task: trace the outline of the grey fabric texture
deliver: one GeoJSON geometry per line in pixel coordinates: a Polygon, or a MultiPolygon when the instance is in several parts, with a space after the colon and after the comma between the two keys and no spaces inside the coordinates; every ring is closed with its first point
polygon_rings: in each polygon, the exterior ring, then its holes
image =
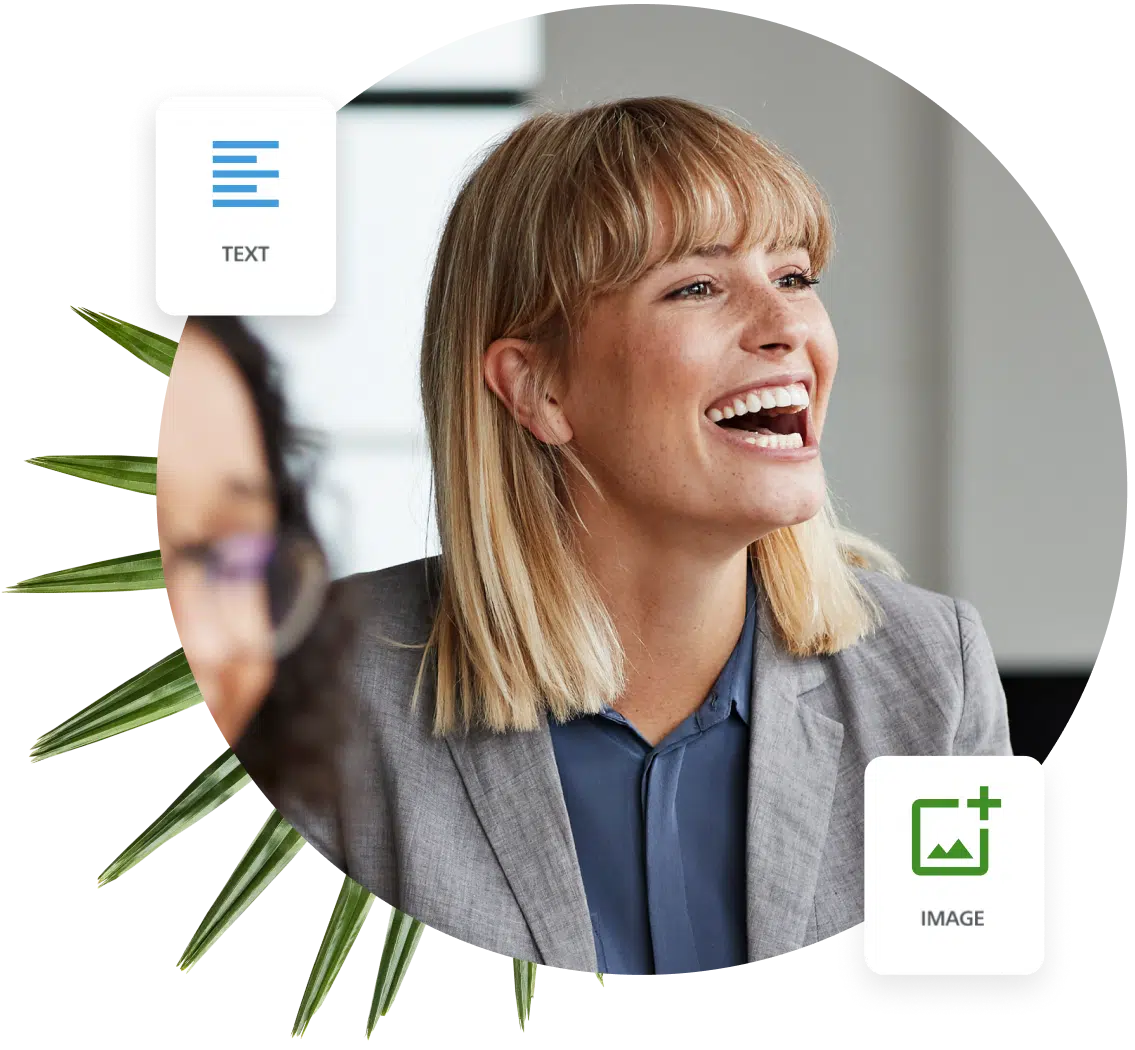
{"type": "MultiPolygon", "coordinates": [[[[335,803],[318,810],[287,795],[271,799],[286,819],[330,861],[381,899],[448,935],[496,952],[557,967],[594,971],[596,962],[591,923],[547,725],[535,731],[438,737],[432,733],[432,659],[427,665],[416,704],[410,702],[431,620],[440,561],[430,558],[348,578],[341,583],[363,592],[365,613],[355,659],[353,728],[336,768],[340,792],[335,803]]],[[[787,952],[849,928],[863,918],[863,773],[868,761],[879,755],[1010,755],[1005,697],[981,619],[972,605],[864,570],[859,578],[882,610],[884,622],[870,637],[834,656],[799,658],[786,653],[773,631],[765,595],[759,596],[753,679],[747,833],[747,937],[750,962],[787,952]]]]}

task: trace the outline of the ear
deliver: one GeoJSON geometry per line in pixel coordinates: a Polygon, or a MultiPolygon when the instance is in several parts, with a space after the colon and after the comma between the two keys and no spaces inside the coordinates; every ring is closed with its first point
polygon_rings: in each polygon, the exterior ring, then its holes
{"type": "Polygon", "coordinates": [[[573,431],[560,403],[550,391],[539,404],[533,404],[533,374],[536,356],[542,350],[534,343],[514,338],[501,338],[490,344],[483,354],[483,371],[485,382],[518,422],[543,443],[555,445],[563,444],[571,440],[573,431]]]}

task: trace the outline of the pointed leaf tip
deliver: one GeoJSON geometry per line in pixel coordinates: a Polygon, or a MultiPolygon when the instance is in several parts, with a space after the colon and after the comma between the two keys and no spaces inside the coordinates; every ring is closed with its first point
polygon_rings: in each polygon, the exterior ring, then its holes
{"type": "Polygon", "coordinates": [[[21,581],[7,588],[8,593],[68,593],[122,591],[146,589],[159,589],[165,587],[159,550],[95,562],[47,573],[21,581]]]}
{"type": "Polygon", "coordinates": [[[128,456],[76,455],[72,456],[43,456],[31,458],[25,461],[29,464],[110,486],[151,495],[156,495],[156,457],[128,456]]]}
{"type": "Polygon", "coordinates": [[[84,308],[72,306],[72,310],[90,324],[141,360],[167,376],[170,374],[177,345],[173,340],[106,314],[84,308]]]}
{"type": "Polygon", "coordinates": [[[323,1003],[358,935],[373,903],[375,897],[349,877],[345,877],[310,973],[292,1029],[292,1036],[302,1036],[315,1013],[323,1003]]]}

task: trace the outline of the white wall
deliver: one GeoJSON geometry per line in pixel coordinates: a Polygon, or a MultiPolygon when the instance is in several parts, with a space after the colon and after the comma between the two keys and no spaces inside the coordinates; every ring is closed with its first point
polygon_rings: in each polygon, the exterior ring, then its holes
{"type": "MultiPolygon", "coordinates": [[[[837,255],[820,288],[840,337],[841,365],[825,441],[825,464],[849,522],[894,550],[916,583],[972,599],[982,613],[1002,667],[1036,669],[1087,665],[1094,659],[1110,612],[1121,553],[1125,473],[1118,405],[1106,353],[1077,277],[1043,219],[1001,165],[942,110],[898,79],[842,48],[772,23],[707,9],[637,5],[577,9],[494,29],[427,56],[378,87],[534,87],[538,105],[569,108],[626,94],[676,94],[727,108],[793,153],[826,189],[837,219],[837,255]]],[[[320,506],[341,572],[395,564],[437,549],[428,521],[429,476],[416,389],[417,346],[429,264],[446,206],[477,150],[526,115],[524,109],[405,109],[350,107],[340,113],[340,285],[337,307],[325,318],[263,320],[259,325],[287,361],[290,392],[303,420],[327,428],[333,439],[320,506]]],[[[1104,260],[1091,279],[1107,279],[1104,260]]]]}
{"type": "MultiPolygon", "coordinates": [[[[325,431],[328,443],[313,506],[338,575],[397,564],[438,550],[430,500],[430,472],[418,392],[418,353],[427,285],[435,248],[448,206],[479,151],[524,118],[524,108],[481,106],[415,107],[347,106],[338,116],[338,283],[336,307],[324,317],[253,319],[253,325],[283,361],[288,396],[297,422],[325,431]]],[[[429,54],[375,86],[381,89],[522,89],[528,87],[539,70],[540,38],[538,19],[505,24],[429,54]]]]}
{"type": "Polygon", "coordinates": [[[427,534],[429,468],[418,391],[417,361],[426,290],[441,221],[472,154],[511,126],[521,115],[506,109],[424,111],[381,107],[350,107],[339,114],[339,275],[336,307],[322,318],[260,318],[255,326],[286,362],[288,394],[298,421],[326,430],[331,443],[315,508],[326,528],[336,571],[344,573],[397,564],[436,550],[436,537],[427,534]]]}

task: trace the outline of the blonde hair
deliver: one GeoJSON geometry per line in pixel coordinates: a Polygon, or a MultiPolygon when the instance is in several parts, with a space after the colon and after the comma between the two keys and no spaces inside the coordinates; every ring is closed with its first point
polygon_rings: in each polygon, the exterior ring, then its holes
{"type": "MultiPolygon", "coordinates": [[[[674,97],[623,99],[568,113],[542,112],[521,123],[490,149],[465,182],[444,226],[429,287],[421,355],[421,394],[432,461],[442,566],[438,604],[415,687],[416,701],[432,653],[436,675],[434,727],[439,734],[476,726],[498,731],[535,729],[545,713],[561,721],[615,702],[624,683],[623,653],[613,623],[581,559],[565,493],[566,464],[583,470],[570,447],[542,443],[517,421],[484,382],[481,359],[490,342],[505,336],[533,340],[544,350],[530,378],[532,404],[541,402],[594,298],[635,281],[646,269],[659,204],[667,209],[672,233],[663,258],[668,262],[733,231],[735,246],[805,247],[815,273],[828,262],[832,248],[832,218],[819,188],[791,158],[760,137],[705,106],[674,97]]],[[[778,634],[789,651],[799,655],[835,652],[864,637],[878,614],[852,569],[870,564],[895,572],[896,562],[872,542],[839,528],[830,501],[812,520],[772,532],[750,546],[778,634]]]]}

